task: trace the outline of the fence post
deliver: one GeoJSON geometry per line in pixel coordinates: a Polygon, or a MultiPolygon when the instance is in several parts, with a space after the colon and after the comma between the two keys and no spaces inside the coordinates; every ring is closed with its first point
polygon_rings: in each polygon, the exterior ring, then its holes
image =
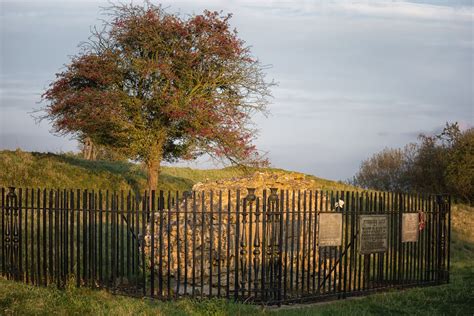
{"type": "Polygon", "coordinates": [[[447,283],[451,282],[450,281],[450,270],[451,244],[451,196],[448,196],[448,203],[447,207],[448,217],[447,239],[447,283]]]}
{"type": "MultiPolygon", "coordinates": [[[[150,262],[150,295],[153,299],[155,295],[155,190],[151,190],[151,215],[147,216],[150,218],[149,224],[150,222],[150,262]]],[[[148,214],[150,214],[149,203],[147,205],[148,210],[148,214]]],[[[162,233],[160,230],[160,234],[162,233]]]]}
{"type": "Polygon", "coordinates": [[[447,254],[446,253],[447,248],[446,245],[447,234],[445,225],[448,202],[448,197],[444,195],[436,195],[437,209],[437,227],[437,277],[437,283],[439,284],[443,281],[448,279],[445,260],[447,254]]]}
{"type": "MultiPolygon", "coordinates": [[[[263,268],[261,270],[260,268],[263,263],[260,259],[260,256],[262,253],[260,249],[261,245],[260,238],[260,215],[261,215],[259,202],[257,201],[255,212],[255,233],[253,247],[254,248],[252,253],[253,255],[253,260],[254,278],[253,282],[255,294],[256,298],[258,295],[258,276],[260,272],[262,279],[265,272],[263,268]]],[[[262,299],[264,294],[262,289],[261,295],[262,299]]],[[[262,231],[262,233],[263,234],[266,232],[262,231]]]]}
{"type": "Polygon", "coordinates": [[[6,230],[5,223],[6,212],[5,207],[5,189],[1,187],[1,199],[2,219],[2,224],[1,222],[2,228],[2,237],[1,235],[2,241],[2,245],[1,256],[2,254],[1,261],[1,274],[3,277],[6,273],[6,244],[5,237],[6,239],[6,235],[5,228],[6,230]]]}
{"type": "Polygon", "coordinates": [[[283,251],[283,216],[284,208],[283,210],[284,194],[282,190],[280,193],[280,197],[279,206],[280,206],[277,211],[278,213],[279,225],[279,229],[278,234],[279,232],[278,253],[278,298],[277,296],[278,302],[278,306],[281,306],[282,296],[282,265],[283,257],[282,259],[283,251]]]}
{"type": "MultiPolygon", "coordinates": [[[[235,273],[234,288],[234,296],[235,300],[237,300],[239,295],[239,277],[238,279],[239,273],[239,250],[240,228],[240,191],[241,190],[237,189],[236,196],[236,225],[235,246],[235,254],[234,269],[235,273]]],[[[195,270],[194,268],[193,271],[195,270]]]]}
{"type": "Polygon", "coordinates": [[[279,215],[279,199],[277,191],[277,188],[270,188],[270,194],[268,198],[267,221],[267,230],[269,233],[267,239],[269,242],[268,253],[270,260],[268,267],[270,270],[270,275],[269,276],[271,296],[272,299],[278,299],[280,290],[279,284],[280,284],[278,280],[280,276],[276,274],[279,273],[279,260],[280,256],[279,251],[280,242],[279,237],[280,237],[279,228],[280,221],[278,217],[279,215]]]}
{"type": "MultiPolygon", "coordinates": [[[[240,289],[242,290],[242,295],[245,296],[245,291],[247,284],[247,276],[248,270],[247,253],[247,214],[248,216],[247,207],[247,203],[251,204],[250,205],[249,210],[251,210],[251,206],[253,202],[256,198],[255,194],[255,188],[247,188],[248,194],[243,200],[242,225],[242,230],[240,242],[240,267],[242,272],[242,276],[240,284],[241,285],[240,289]]],[[[249,283],[252,281],[248,279],[249,283]]],[[[249,290],[249,297],[251,294],[249,290]]]]}
{"type": "Polygon", "coordinates": [[[20,279],[20,271],[19,262],[21,237],[21,227],[19,227],[18,198],[14,187],[10,187],[6,197],[6,203],[5,220],[6,226],[3,233],[4,235],[6,258],[6,273],[8,279],[13,279],[17,281],[20,279]]]}

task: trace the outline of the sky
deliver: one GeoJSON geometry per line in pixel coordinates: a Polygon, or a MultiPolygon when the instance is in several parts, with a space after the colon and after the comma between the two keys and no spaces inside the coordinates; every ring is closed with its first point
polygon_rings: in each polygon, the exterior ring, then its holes
{"type": "MultiPolygon", "coordinates": [[[[195,0],[191,1],[160,1],[169,11],[184,14],[201,13],[204,9],[233,13],[232,24],[262,63],[272,66],[266,71],[268,79],[277,81],[269,107],[270,116],[257,115],[253,120],[260,131],[255,143],[260,150],[267,153],[273,167],[299,171],[334,180],[344,180],[353,176],[362,160],[386,147],[400,147],[416,140],[418,134],[439,132],[447,121],[459,122],[463,129],[474,126],[474,62],[474,5],[472,0],[433,1],[305,1],[195,0]]],[[[55,76],[78,50],[78,44],[88,38],[92,26],[102,24],[101,19],[106,18],[100,8],[108,5],[107,1],[6,1],[0,0],[0,150],[20,148],[27,151],[58,152],[77,151],[77,143],[69,137],[52,135],[49,122],[36,122],[33,116],[44,104],[40,103],[41,95],[55,76]]],[[[199,168],[217,167],[215,163],[204,157],[195,162],[178,164],[199,168]]]]}

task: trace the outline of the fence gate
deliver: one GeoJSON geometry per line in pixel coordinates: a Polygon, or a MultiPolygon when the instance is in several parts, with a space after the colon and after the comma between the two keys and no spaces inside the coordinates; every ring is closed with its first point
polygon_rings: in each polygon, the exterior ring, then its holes
{"type": "Polygon", "coordinates": [[[281,300],[282,278],[282,259],[283,221],[282,210],[280,201],[281,201],[276,188],[272,188],[269,195],[267,205],[264,216],[266,216],[265,226],[265,237],[263,245],[267,248],[264,258],[263,270],[266,271],[262,274],[265,286],[262,287],[262,300],[266,302],[278,302],[281,300]]]}
{"type": "Polygon", "coordinates": [[[251,299],[255,301],[261,301],[268,304],[280,302],[282,291],[282,255],[283,225],[282,206],[280,197],[276,188],[272,188],[267,198],[267,191],[263,192],[263,197],[256,197],[254,188],[247,188],[247,195],[243,200],[242,210],[240,214],[237,208],[237,217],[239,242],[238,244],[239,250],[238,254],[239,260],[239,265],[236,270],[236,278],[240,279],[240,283],[238,289],[235,294],[237,298],[251,299]]]}

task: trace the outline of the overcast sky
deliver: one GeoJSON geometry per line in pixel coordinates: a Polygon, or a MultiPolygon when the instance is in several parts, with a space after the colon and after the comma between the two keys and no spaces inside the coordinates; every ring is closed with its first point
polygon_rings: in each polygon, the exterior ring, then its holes
{"type": "MultiPolygon", "coordinates": [[[[459,121],[464,128],[474,125],[473,41],[474,9],[472,0],[395,2],[373,1],[257,1],[237,0],[231,1],[161,1],[168,10],[184,14],[201,12],[205,9],[234,13],[232,24],[262,63],[274,66],[268,72],[268,78],[278,82],[270,107],[271,115],[267,118],[259,116],[254,119],[260,131],[257,146],[268,153],[272,166],[300,171],[332,179],[347,179],[355,173],[362,159],[386,147],[399,147],[415,140],[420,132],[429,133],[440,130],[446,121],[459,121]]],[[[102,24],[100,6],[106,6],[108,2],[92,1],[0,1],[1,62],[0,67],[0,149],[21,149],[31,151],[77,151],[77,143],[65,137],[52,136],[48,122],[35,123],[30,112],[41,107],[40,95],[72,54],[78,53],[77,44],[87,39],[90,26],[102,24]]],[[[214,165],[205,159],[190,166],[205,168],[214,165]]]]}

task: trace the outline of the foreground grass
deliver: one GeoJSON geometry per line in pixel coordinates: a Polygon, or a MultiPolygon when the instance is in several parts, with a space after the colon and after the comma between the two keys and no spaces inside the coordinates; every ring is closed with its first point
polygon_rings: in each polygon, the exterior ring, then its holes
{"type": "Polygon", "coordinates": [[[143,315],[266,315],[270,314],[283,315],[379,315],[384,314],[449,315],[468,315],[474,313],[474,280],[472,267],[468,268],[455,267],[451,284],[425,288],[419,288],[402,291],[381,293],[366,297],[341,301],[335,301],[325,304],[296,307],[266,308],[214,299],[201,301],[185,299],[174,302],[151,301],[147,299],[137,299],[113,295],[104,291],[99,291],[83,288],[70,287],[63,291],[57,289],[53,287],[45,288],[38,288],[0,279],[0,314],[9,315],[48,315],[52,314],[67,315],[75,314],[100,315],[134,315],[138,314],[143,315]]]}
{"type": "Polygon", "coordinates": [[[230,303],[223,300],[208,300],[201,302],[189,300],[182,300],[175,302],[169,302],[151,301],[147,299],[137,299],[113,295],[104,291],[98,291],[85,288],[68,287],[64,292],[53,287],[41,288],[23,285],[0,278],[0,314],[9,315],[49,315],[53,314],[64,315],[137,315],[220,315],[225,314],[240,315],[256,312],[256,307],[247,305],[230,303]]]}
{"type": "Polygon", "coordinates": [[[444,285],[422,288],[416,288],[399,291],[395,291],[376,294],[366,297],[342,301],[333,302],[320,306],[315,305],[296,309],[283,309],[278,311],[277,314],[286,315],[392,315],[408,314],[415,315],[470,315],[474,314],[474,272],[471,266],[470,268],[455,268],[453,272],[451,283],[444,285]]]}

